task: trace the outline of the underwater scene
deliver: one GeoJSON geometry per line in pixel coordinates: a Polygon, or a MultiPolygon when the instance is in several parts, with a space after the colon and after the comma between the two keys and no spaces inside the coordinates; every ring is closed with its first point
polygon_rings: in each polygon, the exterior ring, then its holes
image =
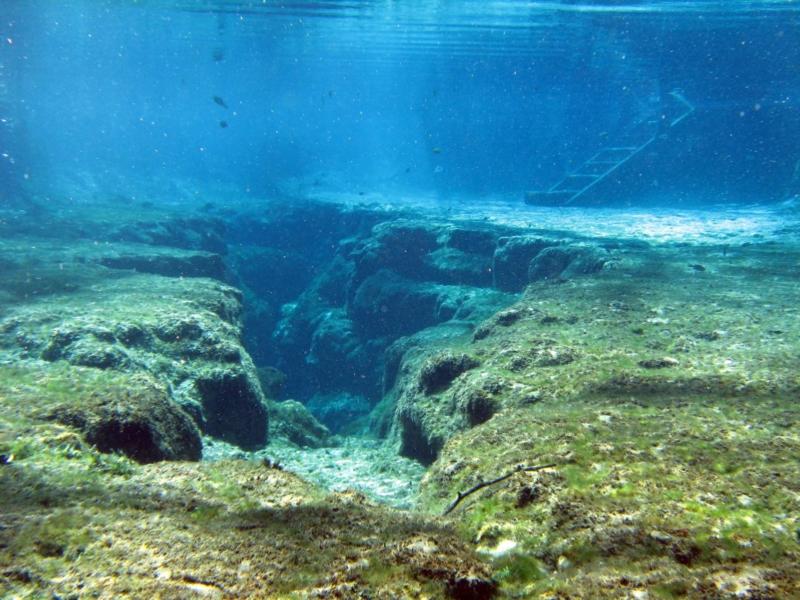
{"type": "Polygon", "coordinates": [[[630,599],[800,600],[800,1],[790,0],[0,0],[0,599],[630,599]]]}

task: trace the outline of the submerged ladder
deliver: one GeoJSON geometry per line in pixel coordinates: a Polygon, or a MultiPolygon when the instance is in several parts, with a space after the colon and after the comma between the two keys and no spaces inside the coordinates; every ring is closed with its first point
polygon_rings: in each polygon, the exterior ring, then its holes
{"type": "Polygon", "coordinates": [[[527,192],[524,200],[529,204],[555,206],[567,206],[579,199],[608,177],[659,139],[667,130],[676,126],[694,112],[695,108],[683,95],[679,90],[672,90],[668,95],[677,102],[678,111],[677,116],[646,119],[637,123],[614,145],[610,145],[602,148],[575,170],[569,173],[547,190],[527,192]]]}

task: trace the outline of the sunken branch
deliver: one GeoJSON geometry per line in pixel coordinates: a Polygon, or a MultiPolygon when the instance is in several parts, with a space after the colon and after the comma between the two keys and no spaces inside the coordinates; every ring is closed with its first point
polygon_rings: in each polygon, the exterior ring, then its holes
{"type": "Polygon", "coordinates": [[[555,462],[548,464],[532,466],[519,465],[509,472],[495,479],[478,483],[466,491],[460,492],[454,500],[443,513],[443,516],[452,512],[463,499],[477,491],[483,488],[503,481],[511,477],[515,474],[521,472],[533,472],[558,466],[555,462]]]}

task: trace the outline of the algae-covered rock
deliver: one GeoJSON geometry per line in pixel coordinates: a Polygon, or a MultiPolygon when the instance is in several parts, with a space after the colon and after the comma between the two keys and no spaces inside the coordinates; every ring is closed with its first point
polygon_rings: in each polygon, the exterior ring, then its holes
{"type": "Polygon", "coordinates": [[[180,218],[167,216],[159,220],[137,220],[123,224],[113,229],[106,235],[107,239],[117,242],[132,242],[160,247],[170,247],[206,251],[212,253],[225,254],[227,247],[224,237],[226,232],[225,223],[220,219],[208,217],[180,218]]]}
{"type": "MultiPolygon", "coordinates": [[[[283,318],[277,323],[273,335],[274,349],[265,361],[276,365],[288,374],[287,388],[289,395],[306,398],[321,395],[356,394],[375,404],[381,400],[384,353],[396,339],[442,323],[452,322],[475,323],[514,300],[509,294],[492,289],[492,261],[499,230],[484,224],[455,225],[442,221],[386,217],[369,229],[358,230],[328,247],[336,253],[316,269],[318,273],[299,297],[283,305],[283,318]]],[[[286,227],[297,226],[290,218],[286,227]]]]}
{"type": "MultiPolygon", "coordinates": [[[[122,272],[100,276],[91,287],[65,291],[51,288],[27,302],[18,302],[6,311],[0,324],[0,350],[6,359],[20,362],[46,360],[57,370],[61,363],[119,373],[149,375],[167,390],[167,402],[186,419],[187,410],[197,425],[227,439],[250,447],[267,442],[268,418],[254,366],[241,344],[241,293],[219,282],[204,278],[181,278],[122,272]]],[[[169,450],[181,444],[159,442],[164,431],[180,427],[177,423],[154,426],[141,425],[141,408],[132,404],[128,415],[121,407],[125,403],[117,397],[115,404],[128,425],[117,427],[120,438],[131,437],[130,432],[137,427],[143,437],[150,436],[154,447],[164,445],[166,450],[140,451],[147,461],[155,456],[184,458],[198,455],[196,450],[169,450]]],[[[50,260],[65,260],[64,251],[45,242],[39,264],[27,266],[33,278],[37,272],[48,277],[50,260]]],[[[115,426],[92,426],[92,438],[105,447],[135,450],[135,442],[121,440],[116,444],[108,439],[115,426]]],[[[67,411],[72,422],[94,424],[97,419],[80,417],[82,408],[78,406],[67,411]]],[[[90,257],[101,251],[94,246],[77,243],[70,249],[77,257],[85,250],[90,257]]],[[[153,410],[156,416],[171,413],[154,399],[153,410]]],[[[106,255],[115,251],[104,244],[101,248],[106,255]]]]}
{"type": "Polygon", "coordinates": [[[456,354],[449,352],[445,352],[434,355],[423,363],[419,373],[419,383],[422,390],[428,394],[438,392],[448,387],[453,380],[463,373],[480,365],[478,360],[465,353],[456,354]]]}
{"type": "Polygon", "coordinates": [[[492,257],[502,230],[498,227],[468,227],[463,225],[455,227],[449,229],[446,234],[446,246],[473,255],[492,257]]]}
{"type": "MultiPolygon", "coordinates": [[[[797,382],[785,358],[791,347],[777,313],[752,307],[758,314],[741,320],[738,298],[744,278],[753,276],[749,266],[739,273],[734,267],[725,276],[717,275],[713,287],[698,287],[697,274],[687,273],[685,250],[655,250],[647,246],[635,245],[614,248],[617,267],[552,286],[545,281],[531,284],[522,300],[488,319],[475,330],[469,347],[462,341],[452,343],[449,353],[456,355],[465,353],[477,357],[480,364],[431,395],[420,383],[433,368],[424,364],[435,352],[406,354],[399,345],[392,352],[386,379],[395,386],[386,394],[394,403],[394,430],[402,453],[426,461],[432,460],[452,435],[486,421],[505,408],[544,402],[562,402],[586,396],[616,394],[623,398],[682,398],[688,394],[732,398],[797,389],[797,382]],[[722,331],[727,338],[724,348],[695,334],[710,331],[722,331]],[[486,390],[483,385],[490,381],[502,383],[500,390],[486,390]],[[770,340],[765,330],[781,331],[770,340]],[[733,344],[730,336],[735,330],[738,342],[733,344]]],[[[591,247],[562,244],[539,252],[562,252],[595,255],[591,247]]],[[[448,347],[437,350],[447,354],[448,347]]]]}
{"type": "Polygon", "coordinates": [[[382,378],[384,394],[388,393],[394,385],[401,365],[407,353],[421,350],[427,347],[433,347],[442,340],[462,338],[468,335],[472,330],[472,326],[469,322],[459,321],[449,321],[429,328],[424,329],[411,335],[399,338],[386,349],[384,360],[384,370],[382,378]]]}
{"type": "Polygon", "coordinates": [[[516,292],[522,290],[529,280],[529,271],[531,260],[546,248],[556,245],[556,241],[537,237],[523,236],[500,237],[494,256],[493,266],[494,286],[501,290],[511,292],[516,292]]]}
{"type": "Polygon", "coordinates": [[[370,352],[371,342],[360,337],[352,320],[348,318],[345,311],[341,309],[334,309],[321,314],[311,337],[311,342],[306,362],[313,366],[317,377],[326,383],[326,389],[345,389],[351,386],[355,392],[362,388],[357,384],[353,386],[352,382],[375,380],[375,375],[371,372],[376,362],[374,353],[370,352]]]}
{"type": "Polygon", "coordinates": [[[175,252],[161,253],[144,252],[139,254],[126,254],[101,258],[100,263],[105,266],[114,269],[132,270],[143,273],[150,273],[173,277],[205,277],[217,279],[224,279],[225,269],[221,256],[217,254],[201,252],[190,254],[186,252],[179,253],[175,252]]]}
{"type": "Polygon", "coordinates": [[[492,283],[492,261],[491,254],[485,255],[471,254],[452,247],[442,247],[430,253],[426,260],[436,279],[444,283],[460,285],[469,285],[479,287],[489,287],[492,283]]]}
{"type": "Polygon", "coordinates": [[[62,363],[30,362],[11,367],[0,367],[0,406],[7,415],[14,415],[13,427],[19,431],[47,430],[44,423],[56,421],[72,429],[101,452],[123,454],[141,464],[165,460],[199,460],[201,455],[200,433],[189,415],[171,399],[166,389],[151,376],[143,373],[132,374],[75,366],[62,363]]]}
{"type": "Polygon", "coordinates": [[[749,573],[739,590],[740,597],[791,597],[800,575],[795,516],[800,508],[794,489],[799,466],[789,458],[800,444],[798,436],[786,433],[784,418],[795,422],[800,416],[793,404],[781,399],[749,399],[733,406],[727,401],[695,397],[691,403],[633,403],[612,397],[562,405],[548,404],[505,412],[447,443],[421,484],[422,502],[432,510],[441,512],[464,491],[512,472],[517,465],[555,465],[536,472],[515,474],[466,497],[453,512],[481,553],[493,563],[501,591],[545,597],[566,589],[576,598],[618,598],[632,590],[668,589],[676,596],[734,598],[729,585],[734,573],[749,573]],[[779,430],[782,441],[780,449],[770,441],[779,430]]]}
{"type": "Polygon", "coordinates": [[[429,326],[437,322],[437,308],[440,304],[440,287],[434,284],[422,284],[408,280],[389,270],[382,270],[363,281],[356,292],[352,304],[351,315],[365,336],[370,337],[406,335],[429,326]]]}
{"type": "MultiPolygon", "coordinates": [[[[268,463],[242,460],[207,463],[162,463],[140,466],[102,459],[91,451],[72,446],[69,459],[55,445],[37,444],[10,465],[0,466],[0,502],[4,508],[3,526],[0,530],[0,590],[7,597],[129,596],[138,598],[223,597],[266,599],[289,597],[390,598],[418,597],[447,598],[490,598],[497,586],[488,567],[450,525],[429,517],[374,504],[358,492],[327,493],[268,463]]],[[[0,436],[0,451],[8,451],[7,442],[0,436]]]]}
{"type": "Polygon", "coordinates": [[[590,246],[568,246],[544,248],[531,260],[528,269],[528,281],[550,280],[560,278],[568,279],[576,275],[585,275],[595,273],[601,270],[606,260],[607,252],[601,248],[590,246]]]}
{"type": "Polygon", "coordinates": [[[256,378],[242,369],[222,369],[216,368],[203,373],[194,379],[194,384],[203,412],[205,426],[204,431],[208,434],[243,447],[259,447],[266,443],[268,438],[268,412],[256,378]]]}
{"type": "Polygon", "coordinates": [[[386,270],[411,279],[428,279],[426,275],[428,271],[425,267],[425,257],[439,246],[437,239],[439,232],[435,224],[412,220],[397,219],[380,223],[373,228],[371,236],[363,239],[350,253],[356,264],[356,280],[361,281],[366,277],[381,270],[386,270]]]}
{"type": "Polygon", "coordinates": [[[280,399],[286,383],[286,375],[281,371],[274,367],[267,366],[257,368],[257,375],[263,392],[266,397],[273,400],[280,399]]]}
{"type": "Polygon", "coordinates": [[[109,338],[92,331],[81,331],[57,329],[53,334],[41,354],[42,359],[53,361],[62,359],[74,365],[92,367],[104,369],[113,368],[123,368],[131,361],[124,349],[114,343],[116,340],[111,332],[106,331],[109,338]]]}
{"type": "Polygon", "coordinates": [[[330,437],[330,431],[312,415],[310,411],[302,404],[294,400],[286,400],[279,402],[273,402],[269,404],[272,427],[271,436],[280,436],[299,446],[318,447],[325,445],[330,437]]]}
{"type": "Polygon", "coordinates": [[[83,434],[86,440],[102,452],[117,452],[125,455],[140,463],[148,463],[163,460],[200,460],[202,445],[199,432],[191,418],[170,399],[164,388],[141,376],[129,379],[129,386],[124,389],[104,388],[92,392],[88,395],[55,406],[43,415],[75,428],[83,434]]]}

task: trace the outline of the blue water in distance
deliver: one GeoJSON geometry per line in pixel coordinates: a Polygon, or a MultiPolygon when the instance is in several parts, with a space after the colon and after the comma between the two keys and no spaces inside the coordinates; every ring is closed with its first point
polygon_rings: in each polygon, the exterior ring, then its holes
{"type": "Polygon", "coordinates": [[[560,1],[541,2],[484,0],[398,2],[365,0],[300,2],[145,1],[50,1],[3,0],[0,12],[0,192],[4,198],[34,196],[71,197],[90,187],[100,193],[205,194],[217,189],[258,196],[312,193],[327,188],[349,193],[422,194],[466,200],[488,194],[519,195],[551,186],[601,148],[614,145],[635,124],[661,117],[674,89],[697,109],[669,140],[643,158],[598,202],[663,200],[690,203],[779,201],[796,192],[800,181],[800,6],[797,1],[560,1]]]}

